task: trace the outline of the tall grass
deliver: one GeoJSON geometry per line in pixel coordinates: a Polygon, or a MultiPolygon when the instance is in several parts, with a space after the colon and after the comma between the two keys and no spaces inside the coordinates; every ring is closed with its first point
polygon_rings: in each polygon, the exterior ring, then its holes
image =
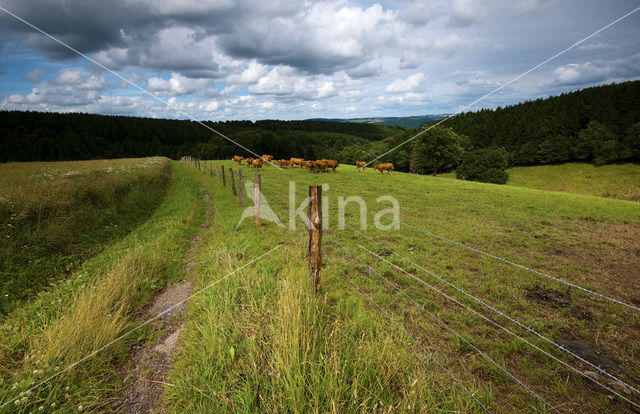
{"type": "Polygon", "coordinates": [[[182,256],[188,245],[188,239],[201,217],[203,203],[199,196],[197,182],[189,178],[185,171],[172,164],[166,195],[149,219],[126,236],[83,264],[71,277],[25,304],[21,310],[9,314],[0,328],[0,403],[19,395],[18,399],[2,412],[32,412],[38,410],[49,412],[110,411],[122,385],[121,370],[132,345],[148,340],[153,333],[147,328],[140,329],[96,354],[75,367],[29,393],[20,394],[35,384],[114,340],[140,323],[136,320],[141,308],[169,281],[184,277],[182,256]]]}
{"type": "MultiPolygon", "coordinates": [[[[248,222],[235,229],[240,213],[236,200],[226,195],[229,190],[209,181],[206,185],[214,197],[216,214],[211,228],[206,232],[194,259],[198,264],[196,272],[200,285],[207,285],[280,242],[286,242],[285,246],[248,268],[230,277],[191,301],[187,323],[181,333],[181,348],[165,388],[168,412],[218,413],[229,412],[376,412],[423,412],[442,410],[474,412],[479,408],[470,397],[462,392],[405,337],[398,333],[396,327],[369,308],[341,274],[352,270],[348,267],[328,263],[323,271],[323,285],[330,286],[323,295],[315,296],[306,272],[305,239],[269,224],[258,229],[248,222]]],[[[491,399],[490,393],[483,389],[479,396],[486,401],[491,399]]]]}
{"type": "Polygon", "coordinates": [[[0,316],[71,273],[84,260],[94,255],[111,242],[127,233],[149,217],[162,199],[169,177],[169,160],[162,158],[121,160],[114,164],[120,166],[104,168],[106,161],[55,163],[56,169],[44,163],[13,163],[0,166],[3,177],[0,182],[0,316]]]}
{"type": "MultiPolygon", "coordinates": [[[[193,302],[190,321],[182,332],[182,349],[164,394],[172,412],[477,412],[480,407],[437,366],[429,362],[424,349],[431,353],[495,412],[549,412],[535,397],[472,349],[461,337],[466,339],[561,410],[569,412],[625,412],[629,404],[606,393],[519,340],[486,323],[482,319],[358,248],[360,244],[377,253],[383,249],[349,229],[340,230],[333,223],[325,233],[321,296],[310,295],[305,268],[306,232],[301,225],[295,233],[268,223],[257,229],[249,220],[235,228],[241,212],[229,189],[215,183],[208,184],[218,212],[197,259],[203,284],[280,242],[287,243],[277,254],[232,277],[193,302]],[[462,336],[454,335],[381,280],[370,268],[376,269],[462,336]],[[350,276],[425,348],[417,346],[347,281],[350,276]],[[347,246],[368,264],[364,266],[332,243],[333,239],[347,246]]],[[[298,204],[307,195],[307,186],[328,183],[329,215],[336,219],[336,196],[360,195],[374,212],[389,206],[375,201],[378,196],[391,194],[400,201],[402,221],[634,304],[638,302],[633,275],[638,266],[640,215],[636,202],[403,174],[384,175],[358,172],[351,166],[341,166],[337,173],[311,174],[301,169],[279,170],[268,167],[262,171],[262,186],[270,206],[286,221],[287,198],[267,190],[287,192],[288,180],[296,180],[298,204]]],[[[365,233],[549,338],[580,340],[621,364],[614,374],[633,384],[639,370],[637,316],[632,311],[407,228],[385,231],[373,228],[370,218],[365,233]],[[570,297],[570,303],[561,306],[531,298],[537,290],[570,297]]],[[[512,330],[529,341],[584,371],[589,369],[528,332],[508,323],[414,266],[390,254],[388,260],[512,330]]],[[[358,225],[358,212],[347,207],[347,223],[358,225]]],[[[215,161],[229,167],[230,161],[215,161]]]]}

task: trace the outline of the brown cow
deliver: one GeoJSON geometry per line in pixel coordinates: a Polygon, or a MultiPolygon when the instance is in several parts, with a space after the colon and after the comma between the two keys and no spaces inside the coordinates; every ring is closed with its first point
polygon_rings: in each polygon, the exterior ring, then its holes
{"type": "Polygon", "coordinates": [[[259,159],[255,159],[252,161],[252,165],[256,170],[262,168],[265,162],[263,158],[257,158],[259,159]]]}
{"type": "Polygon", "coordinates": [[[264,154],[263,154],[261,158],[267,163],[272,161],[274,157],[275,156],[264,154]]]}
{"type": "Polygon", "coordinates": [[[367,165],[366,162],[356,160],[355,163],[358,171],[359,170],[366,170],[367,165]]]}
{"type": "Polygon", "coordinates": [[[252,164],[252,160],[253,162],[254,158],[246,158],[245,161],[247,165],[247,166],[251,166],[252,164]]]}
{"type": "Polygon", "coordinates": [[[292,165],[297,165],[301,168],[303,167],[302,162],[303,164],[303,158],[297,158],[293,157],[288,161],[290,161],[292,165]]]}
{"type": "Polygon", "coordinates": [[[322,160],[327,162],[327,168],[331,168],[334,173],[336,172],[336,169],[339,165],[338,161],[334,160],[322,160]]]}
{"type": "Polygon", "coordinates": [[[241,163],[244,158],[245,157],[241,156],[234,155],[233,160],[235,162],[239,164],[241,164],[241,163]]]}
{"type": "Polygon", "coordinates": [[[382,175],[383,171],[388,171],[390,175],[394,169],[394,167],[392,163],[379,163],[374,166],[374,170],[379,170],[382,175]]]}
{"type": "Polygon", "coordinates": [[[315,170],[321,171],[322,172],[326,172],[329,167],[327,160],[321,159],[323,160],[316,160],[313,165],[315,170]]]}

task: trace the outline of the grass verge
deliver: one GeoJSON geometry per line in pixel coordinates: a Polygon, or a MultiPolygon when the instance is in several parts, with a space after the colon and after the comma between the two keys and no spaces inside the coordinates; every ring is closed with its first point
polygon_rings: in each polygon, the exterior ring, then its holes
{"type": "Polygon", "coordinates": [[[56,163],[13,163],[0,165],[0,227],[3,231],[0,240],[0,316],[68,276],[83,262],[148,219],[163,198],[169,178],[169,160],[165,158],[109,160],[56,163]]]}
{"type": "Polygon", "coordinates": [[[123,363],[132,344],[148,339],[148,332],[144,328],[117,342],[73,368],[30,392],[29,388],[77,360],[88,355],[139,324],[135,317],[142,306],[169,281],[183,277],[182,257],[188,245],[189,235],[195,231],[194,225],[201,219],[203,203],[200,197],[197,182],[193,180],[187,171],[176,163],[172,163],[170,180],[163,200],[149,219],[125,237],[82,265],[71,277],[8,315],[0,327],[2,341],[0,351],[0,404],[18,395],[20,397],[0,412],[31,412],[42,409],[48,412],[109,411],[111,402],[117,397],[122,383],[118,369],[123,363]]]}

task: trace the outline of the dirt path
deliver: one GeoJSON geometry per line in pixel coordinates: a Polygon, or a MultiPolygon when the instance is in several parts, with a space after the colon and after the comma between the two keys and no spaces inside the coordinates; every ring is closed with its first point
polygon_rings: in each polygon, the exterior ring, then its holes
{"type": "MultiPolygon", "coordinates": [[[[129,414],[136,414],[164,412],[162,401],[163,386],[168,385],[165,381],[171,368],[173,356],[176,350],[179,336],[184,324],[181,314],[187,307],[186,300],[193,291],[192,282],[183,280],[168,286],[150,303],[140,317],[141,321],[147,320],[164,312],[176,305],[180,304],[151,323],[157,335],[157,339],[153,344],[135,346],[129,359],[128,370],[125,374],[123,396],[112,405],[113,409],[129,414]]],[[[191,247],[186,251],[183,259],[187,275],[193,275],[196,264],[192,257],[198,249],[202,237],[196,235],[191,238],[191,247]]],[[[206,222],[200,226],[205,229],[210,226],[211,216],[210,197],[206,194],[203,198],[207,206],[205,212],[206,222]]]]}

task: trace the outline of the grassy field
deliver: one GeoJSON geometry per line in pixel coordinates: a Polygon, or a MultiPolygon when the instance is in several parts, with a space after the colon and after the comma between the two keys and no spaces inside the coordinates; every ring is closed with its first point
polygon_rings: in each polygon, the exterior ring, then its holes
{"type": "MultiPolygon", "coordinates": [[[[507,185],[525,187],[538,189],[604,197],[640,202],[640,165],[634,164],[615,164],[599,166],[581,163],[565,163],[567,164],[521,167],[515,167],[507,170],[510,176],[507,185]]],[[[442,177],[455,178],[455,173],[443,174],[442,177]]]]}
{"type": "MultiPolygon", "coordinates": [[[[198,230],[194,227],[201,219],[202,202],[197,181],[179,166],[162,161],[166,184],[162,192],[157,192],[150,186],[145,190],[155,197],[148,218],[123,237],[114,240],[98,254],[82,263],[66,278],[57,282],[26,303],[6,314],[0,322],[0,404],[15,397],[20,397],[0,411],[25,413],[39,411],[64,413],[84,411],[93,412],[110,411],[112,402],[119,398],[119,391],[122,386],[120,368],[128,356],[131,346],[148,340],[152,332],[142,329],[84,362],[76,368],[31,391],[30,387],[112,341],[124,332],[138,325],[136,318],[141,308],[168,282],[182,277],[182,257],[189,244],[189,236],[198,230]]],[[[119,176],[125,182],[142,173],[132,165],[146,165],[153,171],[152,160],[128,161],[128,171],[123,170],[119,176]]],[[[89,236],[81,233],[77,237],[89,236]]]]}
{"type": "MultiPolygon", "coordinates": [[[[493,412],[552,412],[543,399],[563,413],[633,412],[630,404],[566,367],[563,362],[593,377],[639,405],[640,398],[556,347],[456,290],[452,284],[553,341],[578,340],[615,362],[609,372],[637,388],[640,380],[640,319],[637,312],[404,226],[383,231],[374,227],[374,213],[391,205],[379,196],[390,195],[399,201],[402,222],[497,255],[636,306],[640,305],[640,209],[635,202],[509,186],[502,186],[396,173],[388,175],[341,165],[337,173],[311,174],[305,170],[265,167],[261,178],[266,201],[284,224],[289,222],[289,183],[294,181],[297,209],[311,185],[325,184],[329,226],[323,237],[323,268],[319,295],[313,294],[306,272],[307,231],[299,218],[294,231],[268,221],[256,228],[251,217],[238,226],[243,210],[228,187],[189,164],[172,163],[166,191],[150,219],[79,267],[67,281],[49,289],[5,317],[0,328],[0,404],[61,367],[101,347],[135,324],[135,314],[167,281],[190,278],[196,289],[207,288],[191,300],[173,368],[163,387],[166,412],[483,412],[481,404],[493,412]],[[338,196],[361,196],[370,210],[361,233],[338,226],[338,196]],[[190,235],[198,231],[202,239],[192,258],[196,271],[187,276],[180,265],[190,235]],[[211,226],[205,230],[193,228],[201,219],[204,193],[212,196],[211,226]],[[229,273],[274,248],[271,253],[236,273],[229,273]],[[485,321],[487,317],[518,337],[485,321]],[[386,245],[411,263],[377,245],[386,245]]],[[[122,383],[117,370],[132,345],[148,341],[151,334],[143,329],[20,399],[7,412],[31,412],[43,407],[48,412],[109,411],[122,383]]],[[[346,207],[345,223],[356,227],[361,220],[355,202],[346,207]]],[[[232,166],[230,161],[213,161],[219,165],[232,166]]],[[[254,175],[243,167],[246,178],[254,175]]]]}
{"type": "MultiPolygon", "coordinates": [[[[628,403],[599,388],[558,362],[397,270],[397,266],[507,328],[548,353],[584,372],[594,370],[484,307],[355,232],[332,225],[324,234],[324,268],[320,296],[311,295],[305,273],[306,234],[300,221],[296,232],[268,223],[257,229],[249,219],[236,229],[241,212],[228,187],[224,188],[213,181],[208,185],[217,206],[216,224],[206,237],[207,248],[202,250],[200,273],[204,283],[281,242],[284,247],[250,271],[235,276],[193,302],[181,352],[165,393],[173,412],[361,412],[482,411],[479,405],[428,357],[428,353],[494,412],[545,412],[551,410],[503,371],[509,372],[562,412],[631,412],[628,403]],[[349,277],[375,301],[374,305],[349,281],[349,277]],[[362,247],[379,254],[392,265],[370,255],[362,247]],[[473,346],[486,353],[497,365],[480,355],[473,346]],[[433,315],[449,326],[455,333],[439,325],[433,315]],[[401,293],[386,282],[380,275],[399,286],[401,293]],[[377,306],[393,317],[392,323],[377,306]],[[401,325],[415,341],[393,323],[401,325]]],[[[392,195],[400,201],[402,221],[484,250],[638,306],[640,255],[640,208],[632,202],[402,174],[357,173],[353,167],[341,166],[338,173],[315,175],[299,170],[280,171],[268,166],[261,175],[266,200],[286,224],[288,204],[288,181],[295,180],[298,206],[310,184],[328,184],[330,218],[337,216],[337,196],[361,195],[374,212],[389,205],[375,202],[380,195],[392,195]]],[[[406,227],[390,231],[375,230],[369,215],[367,235],[552,340],[580,340],[618,364],[614,374],[637,387],[640,334],[637,312],[472,252],[406,227]]],[[[347,223],[358,224],[357,210],[347,209],[347,223]]],[[[638,402],[634,395],[621,394],[638,402]]]]}
{"type": "Polygon", "coordinates": [[[114,240],[123,236],[146,220],[152,213],[163,197],[169,177],[169,160],[161,158],[145,159],[102,160],[78,162],[30,163],[0,164],[0,227],[2,231],[0,241],[0,315],[18,306],[24,301],[68,276],[85,260],[99,252],[114,240]]]}

